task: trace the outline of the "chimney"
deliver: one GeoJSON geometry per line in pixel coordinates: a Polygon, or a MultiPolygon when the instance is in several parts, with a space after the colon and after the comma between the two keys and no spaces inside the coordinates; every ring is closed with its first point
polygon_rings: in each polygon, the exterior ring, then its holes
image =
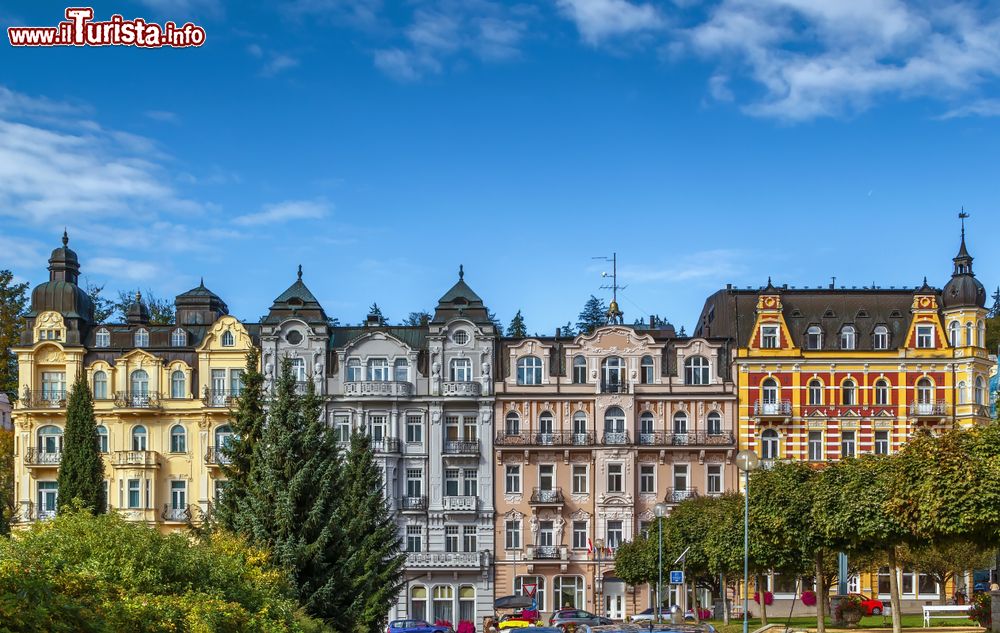
{"type": "Polygon", "coordinates": [[[555,339],[559,339],[561,335],[561,328],[559,327],[558,326],[555,330],[555,339]]]}
{"type": "Polygon", "coordinates": [[[425,314],[422,314],[420,320],[420,325],[423,326],[427,326],[429,323],[429,315],[425,314]]]}
{"type": "Polygon", "coordinates": [[[650,329],[655,329],[655,322],[656,316],[654,315],[650,315],[649,320],[649,325],[650,329]]]}

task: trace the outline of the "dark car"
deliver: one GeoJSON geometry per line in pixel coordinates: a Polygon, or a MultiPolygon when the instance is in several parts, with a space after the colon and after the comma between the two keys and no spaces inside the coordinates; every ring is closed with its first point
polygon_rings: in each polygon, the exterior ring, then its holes
{"type": "Polygon", "coordinates": [[[613,624],[612,620],[583,610],[573,609],[562,609],[553,613],[550,619],[550,626],[559,627],[568,624],[584,624],[592,626],[613,624]]]}
{"type": "Polygon", "coordinates": [[[394,620],[390,622],[387,628],[387,633],[450,633],[450,628],[441,626],[434,626],[423,620],[413,619],[406,619],[404,620],[394,620]]]}

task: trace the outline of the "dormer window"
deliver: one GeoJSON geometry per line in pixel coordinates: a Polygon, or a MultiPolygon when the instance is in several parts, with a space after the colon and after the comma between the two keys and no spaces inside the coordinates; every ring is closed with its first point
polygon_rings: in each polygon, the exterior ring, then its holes
{"type": "Polygon", "coordinates": [[[856,335],[854,327],[848,325],[841,330],[840,339],[840,347],[844,350],[854,350],[856,346],[856,335]]]}
{"type": "Polygon", "coordinates": [[[95,339],[95,347],[100,348],[105,348],[110,347],[110,332],[105,328],[101,328],[96,332],[95,339]]]}
{"type": "Polygon", "coordinates": [[[383,358],[374,358],[368,360],[368,380],[383,382],[390,380],[389,375],[389,368],[387,359],[383,358]]]}
{"type": "Polygon", "coordinates": [[[172,332],[171,337],[171,347],[183,347],[187,345],[187,332],[179,327],[172,332]]]}
{"type": "Polygon", "coordinates": [[[527,356],[518,360],[517,365],[517,384],[522,385],[539,385],[542,381],[542,361],[538,357],[532,356],[527,356]]]}
{"type": "Polygon", "coordinates": [[[135,347],[148,347],[149,343],[149,332],[145,328],[141,328],[136,330],[134,334],[134,343],[135,347]]]}
{"type": "Polygon", "coordinates": [[[934,347],[934,329],[932,325],[918,325],[916,328],[916,347],[923,349],[930,349],[934,347]]]}
{"type": "Polygon", "coordinates": [[[587,363],[585,357],[580,355],[574,357],[573,362],[573,384],[585,384],[587,381],[587,363]]]}
{"type": "Polygon", "coordinates": [[[224,347],[233,347],[235,343],[234,336],[231,331],[227,330],[223,334],[221,338],[221,345],[224,347]]]}
{"type": "Polygon", "coordinates": [[[873,338],[873,346],[875,350],[884,350],[888,349],[888,329],[884,326],[877,326],[874,331],[873,338]]]}
{"type": "Polygon", "coordinates": [[[346,380],[349,382],[357,382],[362,380],[362,367],[361,360],[357,358],[350,358],[347,363],[347,373],[346,380]]]}
{"type": "Polygon", "coordinates": [[[761,348],[766,349],[777,349],[779,346],[779,327],[776,325],[763,325],[761,328],[761,348]]]}
{"type": "Polygon", "coordinates": [[[806,344],[807,342],[807,349],[812,350],[819,350],[822,348],[823,340],[822,329],[818,326],[812,326],[807,329],[806,344]]]}

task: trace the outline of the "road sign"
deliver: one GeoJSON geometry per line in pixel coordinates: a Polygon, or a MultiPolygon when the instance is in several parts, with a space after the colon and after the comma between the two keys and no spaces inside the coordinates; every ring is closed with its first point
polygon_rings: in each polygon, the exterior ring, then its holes
{"type": "Polygon", "coordinates": [[[524,583],[523,586],[524,593],[530,597],[534,597],[536,593],[537,587],[537,583],[524,583]]]}
{"type": "Polygon", "coordinates": [[[669,571],[669,580],[670,584],[684,584],[684,571],[669,571]]]}

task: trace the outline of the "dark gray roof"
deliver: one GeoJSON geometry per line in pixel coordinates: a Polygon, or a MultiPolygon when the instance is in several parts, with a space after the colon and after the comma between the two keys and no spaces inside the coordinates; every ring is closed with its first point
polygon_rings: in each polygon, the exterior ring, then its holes
{"type": "Polygon", "coordinates": [[[326,314],[319,302],[302,280],[302,267],[299,266],[297,280],[275,299],[263,321],[267,323],[275,324],[292,317],[298,317],[309,323],[327,323],[328,319],[326,314]]]}
{"type": "Polygon", "coordinates": [[[381,332],[398,339],[411,348],[419,350],[426,349],[427,345],[428,328],[424,326],[339,326],[330,328],[331,334],[329,345],[331,349],[344,347],[368,333],[381,332]]]}
{"type": "Polygon", "coordinates": [[[483,301],[464,280],[464,266],[459,267],[459,280],[440,298],[432,320],[435,323],[443,323],[454,318],[465,318],[475,323],[482,324],[491,324],[488,311],[483,301]]]}

